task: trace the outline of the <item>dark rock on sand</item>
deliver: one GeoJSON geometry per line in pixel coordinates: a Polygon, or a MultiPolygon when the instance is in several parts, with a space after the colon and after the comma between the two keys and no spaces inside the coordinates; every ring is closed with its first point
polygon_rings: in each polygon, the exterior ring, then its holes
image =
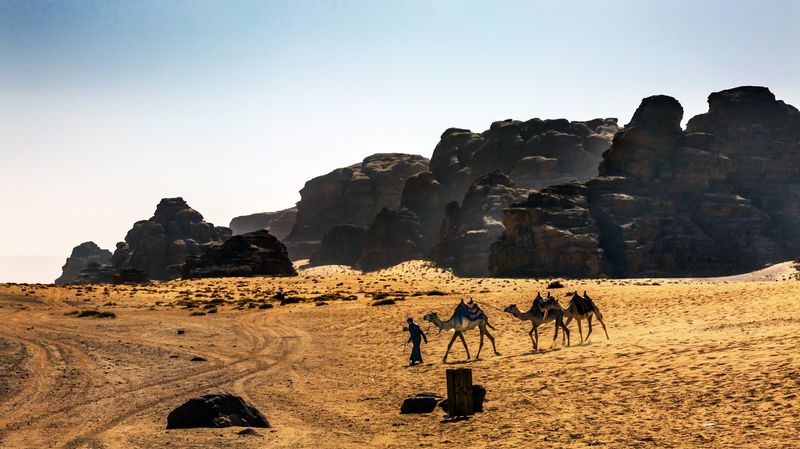
{"type": "Polygon", "coordinates": [[[219,428],[231,426],[265,428],[270,427],[266,418],[255,408],[245,402],[242,398],[226,393],[212,394],[193,398],[172,411],[167,418],[167,429],[204,428],[219,428]]]}
{"type": "Polygon", "coordinates": [[[402,402],[400,413],[403,414],[413,414],[430,413],[434,411],[439,400],[435,396],[427,394],[419,394],[415,396],[407,398],[402,402]]]}
{"type": "Polygon", "coordinates": [[[89,241],[81,244],[73,248],[71,255],[67,258],[66,262],[62,268],[62,274],[59,278],[55,280],[55,284],[60,285],[79,282],[79,274],[90,264],[94,264],[101,265],[109,263],[112,255],[110,251],[100,248],[93,242],[89,241]]]}
{"type": "Polygon", "coordinates": [[[242,276],[295,276],[297,273],[288,257],[286,247],[266,230],[261,230],[242,235],[234,236],[222,243],[217,243],[206,246],[203,255],[195,257],[188,257],[183,268],[183,278],[235,277],[242,276]]]}

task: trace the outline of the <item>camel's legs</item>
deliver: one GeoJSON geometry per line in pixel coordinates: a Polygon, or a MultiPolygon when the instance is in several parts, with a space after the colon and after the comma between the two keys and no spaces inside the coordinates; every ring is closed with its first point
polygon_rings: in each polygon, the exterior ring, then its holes
{"type": "Polygon", "coordinates": [[[495,339],[491,333],[486,329],[484,327],[483,331],[492,344],[495,355],[499,355],[498,351],[496,350],[496,346],[495,339]]]}
{"type": "Polygon", "coordinates": [[[479,347],[478,351],[476,355],[476,360],[479,359],[482,348],[484,341],[484,329],[480,327],[479,328],[480,339],[479,342],[479,347]]]}
{"type": "Polygon", "coordinates": [[[456,338],[459,333],[457,330],[453,335],[447,347],[447,349],[442,362],[446,362],[447,357],[456,338]]]}
{"type": "Polygon", "coordinates": [[[592,323],[593,315],[591,314],[589,314],[587,318],[588,326],[589,329],[587,334],[586,341],[588,342],[590,336],[592,332],[592,323]]]}
{"type": "Polygon", "coordinates": [[[533,334],[535,327],[532,327],[528,334],[531,339],[532,345],[534,350],[538,349],[537,348],[537,344],[535,340],[534,339],[533,334]]]}
{"type": "Polygon", "coordinates": [[[582,327],[581,323],[582,319],[580,317],[576,319],[576,320],[579,331],[580,339],[580,343],[583,344],[584,340],[582,334],[582,327]]]}
{"type": "Polygon", "coordinates": [[[607,337],[607,339],[610,339],[607,332],[606,327],[602,319],[602,315],[599,311],[599,309],[596,309],[595,311],[595,315],[596,315],[599,322],[600,322],[607,337]]]}
{"type": "Polygon", "coordinates": [[[561,320],[557,318],[554,320],[555,328],[553,340],[551,346],[551,348],[554,348],[558,333],[559,324],[561,320]]]}
{"type": "Polygon", "coordinates": [[[459,336],[466,351],[468,360],[471,358],[470,355],[468,347],[464,337],[463,332],[458,332],[459,336]]]}
{"type": "MultiPolygon", "coordinates": [[[[560,323],[563,328],[563,332],[566,337],[567,342],[567,346],[570,346],[570,333],[568,329],[562,320],[560,323]]],[[[563,345],[563,337],[562,339],[562,347],[563,345]]]]}
{"type": "Polygon", "coordinates": [[[534,349],[538,351],[538,327],[535,323],[533,329],[534,330],[535,340],[535,344],[534,349]]]}

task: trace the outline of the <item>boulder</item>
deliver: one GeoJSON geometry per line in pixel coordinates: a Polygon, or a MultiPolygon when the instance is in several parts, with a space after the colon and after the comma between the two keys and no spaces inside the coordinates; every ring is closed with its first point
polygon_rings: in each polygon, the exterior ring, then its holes
{"type": "Polygon", "coordinates": [[[439,400],[436,396],[424,393],[411,397],[407,398],[402,402],[400,413],[403,414],[413,414],[430,413],[434,411],[439,400]]]}
{"type": "Polygon", "coordinates": [[[361,163],[338,169],[308,181],[300,192],[301,199],[297,204],[296,222],[285,241],[292,259],[305,259],[319,249],[323,235],[334,226],[346,223],[367,228],[381,208],[397,209],[400,205],[401,197],[406,180],[416,174],[428,169],[429,160],[421,156],[397,153],[373,154],[364,159],[361,163]]]}
{"type": "Polygon", "coordinates": [[[245,234],[234,236],[222,243],[217,243],[206,246],[202,256],[189,256],[183,266],[183,279],[198,278],[260,276],[295,276],[297,273],[288,257],[286,247],[266,230],[260,230],[245,234]]]}
{"type": "Polygon", "coordinates": [[[201,255],[205,245],[223,241],[231,236],[230,228],[216,227],[212,224],[205,222],[201,214],[190,207],[182,198],[163,198],[158,205],[154,214],[150,219],[136,222],[132,229],[128,231],[124,242],[117,243],[117,248],[110,262],[115,270],[132,269],[140,271],[149,279],[158,280],[169,280],[177,278],[181,273],[187,257],[201,255]]]}
{"type": "Polygon", "coordinates": [[[241,398],[228,393],[213,394],[192,398],[168,414],[166,429],[209,428],[218,428],[235,426],[242,427],[268,428],[270,425],[266,418],[254,407],[248,404],[241,398]]]}
{"type": "Polygon", "coordinates": [[[62,275],[54,281],[56,285],[75,283],[80,281],[79,277],[82,270],[91,264],[101,265],[110,263],[112,253],[107,250],[99,248],[94,242],[89,241],[81,244],[73,248],[71,255],[67,258],[66,262],[62,268],[62,275]]]}
{"type": "Polygon", "coordinates": [[[230,225],[233,235],[240,235],[259,230],[266,229],[274,236],[280,240],[284,240],[290,233],[295,223],[297,212],[297,208],[296,207],[274,212],[266,212],[236,217],[232,219],[230,225]]]}
{"type": "Polygon", "coordinates": [[[611,148],[604,153],[598,177],[582,182],[554,186],[529,194],[528,199],[505,209],[505,232],[492,246],[490,273],[497,276],[556,276],[589,277],[605,274],[612,276],[713,276],[746,272],[800,255],[800,114],[797,109],[780,101],[766,88],[746,86],[710,94],[708,112],[690,119],[684,132],[680,127],[683,109],[675,99],[661,95],[645,98],[624,129],[615,134],[611,148]]]}

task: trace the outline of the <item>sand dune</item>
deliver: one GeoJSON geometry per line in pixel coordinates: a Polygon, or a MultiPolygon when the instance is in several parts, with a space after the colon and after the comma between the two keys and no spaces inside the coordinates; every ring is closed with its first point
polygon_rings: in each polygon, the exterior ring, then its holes
{"type": "MultiPolygon", "coordinates": [[[[371,274],[320,267],[304,270],[298,278],[177,281],[145,287],[57,287],[4,285],[0,291],[0,447],[128,448],[133,447],[488,447],[724,447],[797,448],[800,376],[800,285],[789,265],[742,277],[719,279],[565,281],[566,288],[552,291],[565,304],[568,290],[589,290],[605,314],[610,340],[597,327],[588,344],[579,345],[577,327],[572,323],[572,347],[551,347],[552,326],[541,327],[541,351],[532,353],[527,324],[496,310],[514,302],[525,310],[535,292],[547,289],[545,280],[460,279],[416,261],[371,274]],[[403,322],[409,314],[418,319],[431,309],[448,315],[460,297],[473,296],[491,317],[501,355],[493,355],[487,344],[478,361],[465,362],[463,348],[455,344],[449,365],[440,363],[450,334],[429,329],[430,343],[422,348],[426,364],[408,369],[403,322]],[[275,426],[254,437],[236,435],[240,428],[165,431],[167,413],[190,396],[224,390],[239,394],[258,407],[275,426]],[[475,381],[488,387],[486,411],[462,422],[442,422],[442,412],[413,416],[397,414],[403,397],[422,391],[444,392],[444,370],[452,366],[473,368],[475,381]],[[77,318],[66,313],[87,308],[116,312],[117,319],[77,318]],[[373,294],[386,292],[399,301],[394,305],[371,307],[373,294]],[[270,297],[278,291],[305,301],[281,307],[270,297]],[[357,296],[355,301],[332,300],[334,293],[357,296]],[[313,299],[324,295],[327,305],[317,306],[313,299]],[[189,362],[194,355],[204,356],[208,362],[189,362]],[[218,312],[191,317],[198,310],[218,312]],[[434,290],[445,296],[427,296],[434,290]]],[[[466,336],[472,352],[477,352],[477,334],[466,336]]]]}

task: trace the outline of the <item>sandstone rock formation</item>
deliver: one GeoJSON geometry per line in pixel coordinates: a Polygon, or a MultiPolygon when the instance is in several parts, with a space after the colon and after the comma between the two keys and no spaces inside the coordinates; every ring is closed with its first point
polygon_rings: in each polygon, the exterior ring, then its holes
{"type": "Polygon", "coordinates": [[[371,155],[358,164],[335,170],[327,174],[308,181],[300,192],[302,198],[297,204],[297,212],[296,221],[290,234],[285,240],[290,256],[294,260],[307,258],[318,249],[323,235],[335,225],[348,224],[367,227],[382,208],[398,209],[406,179],[420,172],[427,170],[429,161],[421,156],[395,153],[371,155]]]}
{"type": "Polygon", "coordinates": [[[451,128],[443,133],[430,161],[430,171],[421,173],[409,179],[404,189],[401,206],[415,212],[420,219],[428,248],[436,243],[446,204],[452,201],[461,201],[474,181],[494,171],[501,171],[511,178],[517,188],[527,189],[544,187],[567,181],[587,179],[596,175],[602,152],[610,147],[612,134],[618,130],[616,119],[610,118],[581,122],[570,122],[564,119],[550,120],[532,119],[527,121],[509,120],[495,122],[484,133],[475,133],[465,129],[451,128]]]}
{"type": "Polygon", "coordinates": [[[114,270],[112,266],[108,264],[102,264],[95,262],[90,262],[79,274],[76,283],[83,284],[89,284],[112,283],[114,282],[114,270]]]}
{"type": "Polygon", "coordinates": [[[333,264],[356,265],[361,257],[366,228],[349,224],[333,226],[322,238],[320,248],[317,252],[313,253],[310,260],[310,265],[329,265],[333,264]]]}
{"type": "Polygon", "coordinates": [[[231,220],[230,227],[234,235],[240,235],[259,230],[266,229],[274,236],[280,240],[284,240],[290,233],[295,223],[297,212],[297,208],[291,208],[275,212],[266,212],[236,217],[231,220]]]}
{"type": "Polygon", "coordinates": [[[183,265],[189,256],[200,256],[204,245],[214,242],[221,242],[232,236],[230,229],[213,225],[204,221],[202,215],[190,207],[181,197],[161,199],[152,218],[136,222],[133,227],[127,234],[124,242],[119,242],[111,260],[112,265],[117,272],[126,269],[140,270],[151,280],[168,280],[177,278],[181,273],[183,265]]]}
{"type": "Polygon", "coordinates": [[[371,271],[395,265],[401,262],[414,259],[419,259],[423,257],[423,247],[424,239],[418,218],[414,213],[405,209],[393,210],[384,208],[376,216],[364,235],[362,253],[359,264],[364,271],[371,271]]]}
{"type": "Polygon", "coordinates": [[[489,246],[503,233],[503,209],[513,203],[522,200],[528,190],[514,188],[514,182],[507,176],[498,170],[477,179],[469,188],[460,207],[454,202],[447,208],[441,229],[439,242],[434,252],[436,261],[439,266],[452,268],[454,273],[460,276],[478,277],[488,275],[489,246]]]}
{"type": "Polygon", "coordinates": [[[692,276],[721,275],[747,271],[800,255],[800,112],[778,100],[764,87],[742,87],[710,94],[708,112],[690,119],[685,132],[679,127],[684,110],[672,97],[656,96],[644,99],[628,125],[614,136],[612,148],[604,154],[598,177],[585,182],[560,185],[540,190],[505,211],[505,232],[493,246],[488,270],[494,276],[534,276],[557,275],[581,277],[605,274],[612,276],[692,276]]]}
{"type": "Polygon", "coordinates": [[[74,283],[79,281],[80,272],[86,268],[90,263],[99,264],[109,264],[112,254],[110,251],[100,248],[94,242],[88,241],[74,247],[71,254],[62,268],[62,275],[55,280],[55,284],[60,285],[74,283]]]}
{"type": "Polygon", "coordinates": [[[183,278],[233,277],[256,276],[295,276],[297,273],[288,257],[286,247],[266,230],[260,230],[245,234],[234,236],[224,242],[207,245],[201,256],[189,256],[183,268],[183,278]]]}

